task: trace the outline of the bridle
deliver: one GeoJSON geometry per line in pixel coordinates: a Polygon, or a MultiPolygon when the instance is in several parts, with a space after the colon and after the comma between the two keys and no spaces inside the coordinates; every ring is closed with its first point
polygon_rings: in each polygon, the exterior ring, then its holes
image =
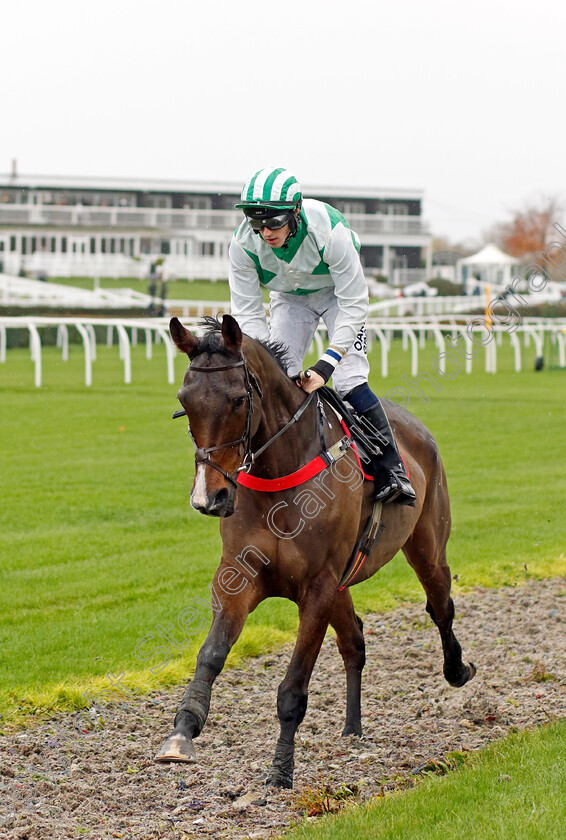
{"type": "MultiPolygon", "coordinates": [[[[223,475],[233,486],[237,487],[237,476],[242,472],[249,472],[257,459],[264,451],[292,425],[297,422],[313,399],[316,393],[312,392],[300,406],[288,423],[254,453],[251,449],[253,405],[253,387],[257,391],[259,398],[263,401],[263,393],[256,377],[249,369],[245,356],[242,351],[240,360],[228,365],[206,367],[190,365],[189,370],[206,373],[218,372],[243,367],[247,407],[245,424],[242,436],[237,440],[206,448],[198,447],[189,425],[188,430],[195,446],[195,462],[197,466],[201,464],[211,467],[223,475]],[[231,474],[227,472],[210,458],[210,453],[237,446],[240,450],[244,447],[244,455],[242,464],[231,474]]],[[[185,409],[173,413],[174,418],[186,415],[185,409]]]]}
{"type": "Polygon", "coordinates": [[[243,367],[247,409],[243,433],[241,437],[237,440],[206,448],[198,447],[189,425],[188,430],[195,446],[195,461],[196,465],[204,464],[220,472],[232,485],[237,486],[237,481],[234,477],[242,470],[251,468],[251,432],[253,408],[253,386],[262,400],[263,394],[258,381],[254,374],[249,369],[243,352],[239,361],[228,365],[204,367],[191,364],[189,370],[194,371],[208,373],[218,372],[243,367]],[[244,460],[241,466],[232,474],[227,473],[220,465],[211,460],[210,453],[225,449],[238,446],[239,451],[244,447],[244,460]]]}

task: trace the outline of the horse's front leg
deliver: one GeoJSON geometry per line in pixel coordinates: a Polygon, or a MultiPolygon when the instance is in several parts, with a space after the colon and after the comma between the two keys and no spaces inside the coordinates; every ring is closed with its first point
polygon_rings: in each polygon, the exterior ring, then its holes
{"type": "Polygon", "coordinates": [[[297,638],[292,657],[285,676],[278,689],[277,709],[280,726],[280,734],[276,747],[273,762],[267,777],[267,784],[283,788],[293,788],[294,754],[294,740],[295,734],[306,713],[309,681],[329,623],[336,590],[336,580],[332,579],[323,583],[315,582],[299,605],[300,622],[297,638]]]}
{"type": "Polygon", "coordinates": [[[229,652],[239,637],[248,615],[259,602],[253,583],[249,582],[243,592],[233,595],[220,594],[218,579],[221,566],[216,574],[212,589],[213,595],[218,598],[220,608],[215,612],[212,624],[206,639],[199,652],[193,680],[187,686],[174,721],[174,730],[155,757],[155,761],[164,762],[171,761],[190,762],[197,760],[193,741],[202,731],[208,716],[212,685],[222,670],[229,652]]]}

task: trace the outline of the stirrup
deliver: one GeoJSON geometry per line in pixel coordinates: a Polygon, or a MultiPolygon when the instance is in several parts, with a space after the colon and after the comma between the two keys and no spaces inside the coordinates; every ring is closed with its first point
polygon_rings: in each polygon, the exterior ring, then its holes
{"type": "Polygon", "coordinates": [[[396,502],[410,506],[415,507],[416,494],[409,480],[406,476],[402,476],[395,472],[391,471],[389,477],[389,482],[380,488],[374,491],[373,500],[385,504],[396,502]]]}

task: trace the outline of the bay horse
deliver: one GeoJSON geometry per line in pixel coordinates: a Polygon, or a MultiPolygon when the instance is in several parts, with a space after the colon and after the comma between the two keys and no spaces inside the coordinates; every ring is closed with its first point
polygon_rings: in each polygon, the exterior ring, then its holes
{"type": "MultiPolygon", "coordinates": [[[[296,642],[286,674],[278,689],[277,704],[280,732],[266,782],[277,787],[292,788],[295,734],[306,713],[309,681],[329,624],[333,627],[346,672],[346,716],[343,734],[361,736],[361,674],[366,660],[362,620],[356,615],[348,585],[339,585],[354,548],[372,511],[372,483],[362,479],[358,459],[335,413],[314,395],[308,397],[287,374],[277,350],[243,334],[235,319],[225,314],[221,322],[208,318],[208,331],[200,339],[173,317],[169,327],[174,343],[190,360],[178,398],[188,418],[195,447],[196,472],[190,502],[197,511],[220,518],[222,556],[211,587],[213,619],[206,639],[199,652],[194,677],[186,688],[172,730],[155,761],[196,761],[193,741],[203,729],[209,712],[211,689],[249,614],[267,597],[284,597],[298,604],[299,624],[296,642]]],[[[439,630],[444,656],[444,677],[453,686],[461,686],[474,676],[475,666],[463,664],[461,647],[453,634],[454,605],[450,596],[451,576],[445,553],[451,522],[446,477],[436,443],[423,424],[398,405],[385,401],[386,410],[416,493],[416,507],[388,504],[382,509],[382,532],[363,566],[347,584],[370,578],[401,549],[421,582],[427,597],[426,609],[439,630]]]]}

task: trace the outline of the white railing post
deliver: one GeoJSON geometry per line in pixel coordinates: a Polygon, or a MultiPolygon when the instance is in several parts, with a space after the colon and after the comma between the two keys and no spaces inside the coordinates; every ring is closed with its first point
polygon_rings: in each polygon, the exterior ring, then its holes
{"type": "MultiPolygon", "coordinates": [[[[418,342],[417,337],[412,327],[405,325],[402,328],[404,336],[406,333],[411,343],[411,375],[414,377],[418,375],[418,342]]],[[[402,348],[406,350],[406,347],[402,348]]]]}
{"type": "Polygon", "coordinates": [[[28,326],[30,337],[31,358],[35,366],[35,386],[39,388],[42,384],[42,370],[41,347],[41,342],[38,330],[33,322],[29,322],[28,326]]]}
{"type": "Polygon", "coordinates": [[[152,344],[153,346],[152,337],[152,330],[148,328],[145,328],[146,352],[146,360],[152,360],[152,344]]]}
{"type": "Polygon", "coordinates": [[[62,361],[68,361],[69,353],[69,349],[68,328],[66,324],[58,324],[57,331],[56,346],[62,348],[62,361]]]}
{"type": "Polygon", "coordinates": [[[119,323],[115,323],[119,339],[119,353],[120,357],[124,362],[124,378],[125,384],[131,384],[131,357],[130,344],[127,332],[123,324],[119,323]]]}
{"type": "Polygon", "coordinates": [[[322,339],[319,330],[317,329],[314,334],[314,342],[316,346],[319,357],[323,356],[324,350],[322,339]]]}
{"type": "Polygon", "coordinates": [[[565,351],[564,330],[560,331],[556,331],[554,334],[558,348],[559,358],[559,366],[562,368],[566,367],[566,355],[565,351]]]}
{"type": "Polygon", "coordinates": [[[163,327],[157,327],[156,332],[156,339],[158,337],[162,339],[166,349],[167,363],[168,383],[173,385],[175,376],[174,371],[174,361],[176,353],[176,349],[173,344],[172,340],[163,327]]]}
{"type": "Polygon", "coordinates": [[[91,347],[90,336],[82,323],[77,322],[75,325],[82,338],[85,355],[85,385],[89,388],[92,384],[92,370],[91,347]]]}
{"type": "Polygon", "coordinates": [[[520,343],[515,331],[508,334],[514,351],[514,364],[516,372],[520,372],[522,367],[520,343]]]}
{"type": "Polygon", "coordinates": [[[90,340],[91,346],[91,357],[93,361],[96,361],[97,356],[96,349],[96,336],[93,324],[87,322],[85,325],[90,340]]]}
{"type": "Polygon", "coordinates": [[[389,342],[383,330],[378,327],[373,327],[373,332],[380,341],[381,363],[381,374],[382,378],[387,378],[388,374],[388,362],[389,342]]]}
{"type": "Polygon", "coordinates": [[[439,354],[440,359],[439,366],[439,371],[442,375],[446,372],[445,355],[446,346],[443,337],[442,333],[438,326],[434,325],[432,329],[436,344],[439,354]]]}

